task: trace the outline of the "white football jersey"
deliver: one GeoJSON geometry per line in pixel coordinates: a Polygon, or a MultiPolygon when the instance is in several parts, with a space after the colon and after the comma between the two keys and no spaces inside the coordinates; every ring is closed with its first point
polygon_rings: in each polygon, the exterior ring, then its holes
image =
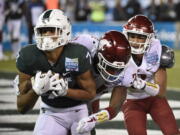
{"type": "MultiPolygon", "coordinates": [[[[135,73],[136,74],[144,80],[150,82],[154,83],[154,75],[155,73],[158,69],[160,65],[160,61],[161,53],[162,49],[160,41],[157,39],[153,39],[153,40],[149,49],[148,48],[148,52],[145,53],[143,57],[142,62],[140,66],[137,66],[133,59],[134,58],[131,58],[127,66],[125,71],[123,80],[121,85],[127,86],[132,84],[135,73]]],[[[127,99],[142,99],[150,96],[143,90],[133,89],[131,86],[128,90],[127,99]]]]}
{"type": "MultiPolygon", "coordinates": [[[[150,47],[147,53],[144,54],[142,62],[140,66],[137,66],[132,57],[120,75],[118,80],[116,82],[110,83],[106,83],[98,73],[97,75],[94,71],[94,75],[96,82],[96,83],[98,90],[99,88],[101,89],[97,94],[95,99],[101,98],[100,97],[101,95],[108,92],[111,92],[114,87],[117,86],[122,86],[129,87],[128,90],[127,100],[128,99],[141,99],[151,96],[142,90],[133,89],[132,87],[131,87],[134,80],[134,77],[137,73],[143,79],[144,79],[149,82],[154,82],[153,78],[154,74],[158,69],[160,64],[161,50],[161,44],[159,40],[157,39],[153,39],[150,47]],[[104,89],[100,87],[104,84],[106,86],[104,89]]],[[[94,45],[89,41],[93,41],[92,37],[85,36],[88,38],[84,38],[84,37],[80,35],[79,38],[83,37],[83,40],[78,40],[76,38],[73,42],[79,43],[85,46],[91,51],[90,47],[88,47],[94,45]]]]}

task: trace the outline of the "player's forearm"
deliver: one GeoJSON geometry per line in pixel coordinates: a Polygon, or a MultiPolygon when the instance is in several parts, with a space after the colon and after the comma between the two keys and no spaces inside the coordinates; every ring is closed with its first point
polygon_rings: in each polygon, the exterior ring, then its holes
{"type": "Polygon", "coordinates": [[[162,98],[166,96],[166,87],[163,87],[161,85],[159,91],[157,95],[158,97],[162,97],[162,98]]]}
{"type": "Polygon", "coordinates": [[[125,100],[126,100],[126,96],[122,96],[118,103],[117,103],[113,105],[110,104],[109,107],[112,107],[115,111],[115,116],[119,113],[125,100]]]}
{"type": "Polygon", "coordinates": [[[95,97],[96,93],[94,92],[90,92],[85,90],[79,89],[73,89],[69,88],[67,92],[67,95],[66,96],[73,99],[80,100],[91,100],[95,97]]]}
{"type": "Polygon", "coordinates": [[[155,83],[159,85],[159,91],[157,95],[157,96],[161,97],[165,97],[166,93],[167,83],[167,73],[165,68],[161,68],[156,72],[155,76],[154,80],[155,78],[155,83]]]}
{"type": "Polygon", "coordinates": [[[18,112],[22,113],[23,114],[32,109],[37,101],[39,96],[31,89],[32,90],[30,90],[25,94],[21,94],[17,96],[17,106],[18,112]]]}
{"type": "Polygon", "coordinates": [[[110,120],[116,117],[117,115],[120,111],[123,103],[125,99],[120,102],[120,103],[115,106],[110,106],[104,109],[108,110],[109,116],[109,120],[110,120]]]}
{"type": "Polygon", "coordinates": [[[166,92],[166,88],[165,84],[162,85],[157,83],[145,82],[145,87],[142,89],[145,90],[146,93],[152,96],[166,97],[165,96],[166,92]]]}
{"type": "Polygon", "coordinates": [[[107,120],[110,120],[116,117],[119,112],[120,112],[122,105],[125,100],[125,98],[121,100],[118,104],[114,105],[113,106],[109,105],[110,106],[104,109],[107,110],[109,114],[109,119],[107,120]]]}
{"type": "Polygon", "coordinates": [[[114,113],[115,116],[114,117],[118,114],[121,109],[122,106],[126,98],[127,92],[127,88],[126,87],[118,86],[117,87],[116,86],[112,92],[111,99],[110,100],[109,107],[113,108],[115,115],[114,113]]]}

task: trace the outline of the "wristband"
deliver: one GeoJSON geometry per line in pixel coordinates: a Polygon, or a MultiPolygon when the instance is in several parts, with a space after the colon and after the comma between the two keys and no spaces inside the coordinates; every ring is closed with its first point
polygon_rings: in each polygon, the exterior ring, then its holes
{"type": "Polygon", "coordinates": [[[152,96],[154,96],[158,95],[159,91],[160,88],[158,84],[150,83],[151,82],[146,82],[145,89],[144,87],[145,92],[152,96]]]}
{"type": "Polygon", "coordinates": [[[109,112],[106,110],[101,110],[101,111],[95,114],[94,113],[97,124],[100,123],[104,122],[109,120],[109,112]]]}
{"type": "Polygon", "coordinates": [[[112,107],[108,107],[104,109],[107,110],[109,114],[109,120],[113,119],[116,115],[116,112],[114,108],[112,107]]]}
{"type": "Polygon", "coordinates": [[[95,114],[94,114],[97,124],[100,123],[113,119],[116,115],[117,114],[114,108],[110,107],[108,107],[104,109],[95,114]]]}

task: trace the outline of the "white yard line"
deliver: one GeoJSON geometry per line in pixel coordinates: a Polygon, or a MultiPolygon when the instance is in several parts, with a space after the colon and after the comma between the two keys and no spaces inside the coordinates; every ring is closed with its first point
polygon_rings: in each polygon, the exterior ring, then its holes
{"type": "MultiPolygon", "coordinates": [[[[97,135],[128,135],[127,131],[126,130],[118,129],[97,129],[96,132],[97,135]]],[[[162,135],[161,131],[155,130],[147,130],[148,135],[162,135]]]]}

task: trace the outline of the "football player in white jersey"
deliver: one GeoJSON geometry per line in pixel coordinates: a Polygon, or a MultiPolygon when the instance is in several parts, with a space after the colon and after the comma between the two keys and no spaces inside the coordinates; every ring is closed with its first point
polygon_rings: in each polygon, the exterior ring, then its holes
{"type": "Polygon", "coordinates": [[[94,66],[94,74],[96,82],[97,90],[96,97],[89,103],[90,109],[90,116],[82,119],[79,123],[77,130],[80,134],[81,133],[87,132],[93,129],[97,124],[110,120],[115,117],[120,110],[120,108],[125,100],[127,87],[132,84],[120,85],[116,85],[122,83],[124,76],[124,70],[126,70],[126,65],[128,62],[131,56],[131,52],[129,43],[123,33],[116,31],[110,31],[106,33],[105,33],[102,38],[101,37],[98,44],[98,40],[94,37],[90,35],[81,35],[74,40],[73,42],[79,43],[87,47],[90,51],[93,58],[94,66]],[[99,106],[98,102],[101,95],[108,92],[111,92],[112,90],[112,92],[108,107],[101,110],[99,110],[99,106]]]}
{"type": "Polygon", "coordinates": [[[166,68],[171,68],[174,63],[174,54],[173,50],[166,46],[162,46],[159,40],[155,38],[155,33],[153,23],[146,16],[140,15],[136,15],[128,20],[128,21],[123,27],[123,31],[125,35],[126,35],[131,46],[131,50],[132,56],[129,63],[128,68],[129,73],[127,74],[128,78],[126,79],[135,78],[133,85],[128,89],[126,101],[123,105],[122,110],[124,114],[125,124],[128,131],[129,135],[147,135],[147,114],[150,114],[152,118],[162,131],[164,135],[175,135],[179,134],[179,133],[175,118],[165,96],[166,94],[167,81],[167,77],[166,68]]]}

